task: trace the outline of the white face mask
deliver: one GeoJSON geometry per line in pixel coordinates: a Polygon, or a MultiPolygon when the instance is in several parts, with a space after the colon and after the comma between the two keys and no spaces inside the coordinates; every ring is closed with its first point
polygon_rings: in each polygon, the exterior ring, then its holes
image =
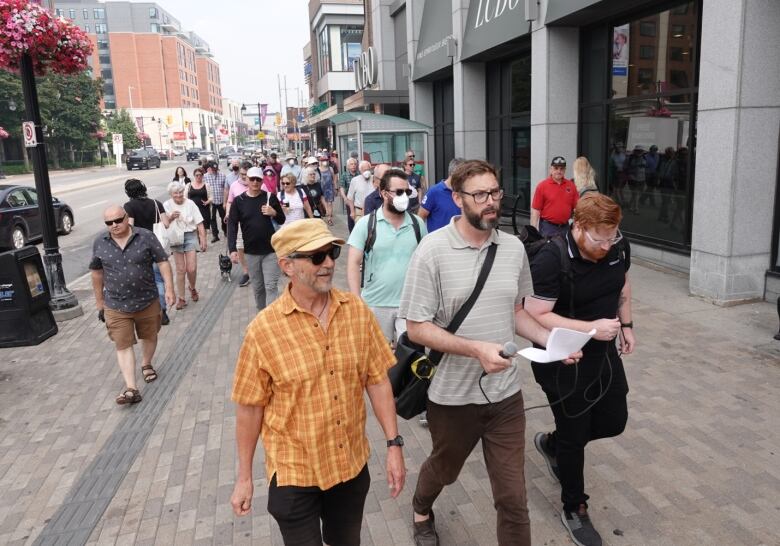
{"type": "Polygon", "coordinates": [[[288,159],[288,163],[291,167],[292,166],[295,164],[295,160],[294,159],[290,159],[289,161],[288,159]]]}
{"type": "Polygon", "coordinates": [[[370,170],[367,170],[362,173],[363,177],[367,180],[371,178],[372,174],[370,170]]]}
{"type": "Polygon", "coordinates": [[[394,196],[392,202],[393,206],[397,211],[401,212],[405,212],[408,207],[410,199],[408,195],[404,194],[398,196],[394,196]]]}

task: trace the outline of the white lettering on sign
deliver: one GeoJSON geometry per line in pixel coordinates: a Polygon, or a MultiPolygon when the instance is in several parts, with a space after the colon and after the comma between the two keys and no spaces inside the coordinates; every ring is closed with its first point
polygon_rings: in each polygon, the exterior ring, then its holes
{"type": "Polygon", "coordinates": [[[508,11],[516,9],[519,4],[519,0],[479,0],[477,15],[474,28],[478,28],[484,24],[493,21],[501,16],[508,11]],[[495,9],[492,9],[492,3],[495,2],[495,9]]]}
{"type": "Polygon", "coordinates": [[[29,122],[23,122],[23,130],[24,144],[26,148],[35,147],[38,145],[34,122],[27,121],[29,122]]]}
{"type": "Polygon", "coordinates": [[[368,50],[362,52],[360,56],[355,62],[354,66],[355,86],[355,90],[358,91],[376,84],[378,70],[375,51],[373,47],[369,47],[368,50]]]}

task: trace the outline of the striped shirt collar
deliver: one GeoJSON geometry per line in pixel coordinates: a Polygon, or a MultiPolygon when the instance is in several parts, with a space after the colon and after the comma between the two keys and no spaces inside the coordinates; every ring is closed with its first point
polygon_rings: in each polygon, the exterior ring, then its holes
{"type": "MultiPolygon", "coordinates": [[[[454,249],[458,249],[473,248],[461,235],[456,227],[455,222],[463,215],[457,215],[452,217],[449,224],[445,228],[450,246],[454,249]]],[[[490,236],[488,239],[479,250],[481,250],[489,246],[494,243],[499,245],[501,242],[497,228],[490,231],[490,236]]]]}

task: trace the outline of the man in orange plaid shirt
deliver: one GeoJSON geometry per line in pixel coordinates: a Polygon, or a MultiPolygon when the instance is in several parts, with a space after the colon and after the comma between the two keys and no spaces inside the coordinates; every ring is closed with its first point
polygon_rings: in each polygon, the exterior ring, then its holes
{"type": "Polygon", "coordinates": [[[406,473],[402,452],[403,440],[398,434],[394,401],[387,371],[396,361],[372,312],[357,296],[331,287],[336,260],[345,241],[332,235],[324,222],[308,218],[283,227],[270,239],[282,270],[291,280],[283,295],[256,316],[247,329],[235,371],[232,399],[236,404],[236,430],[239,474],[230,503],[238,516],[250,513],[253,493],[252,463],[259,434],[262,438],[266,459],[266,476],[269,481],[268,512],[276,519],[286,545],[359,545],[364,502],[371,482],[367,467],[369,447],[365,432],[366,412],[363,394],[365,389],[387,440],[386,473],[391,496],[396,497],[403,488],[406,473]]]}

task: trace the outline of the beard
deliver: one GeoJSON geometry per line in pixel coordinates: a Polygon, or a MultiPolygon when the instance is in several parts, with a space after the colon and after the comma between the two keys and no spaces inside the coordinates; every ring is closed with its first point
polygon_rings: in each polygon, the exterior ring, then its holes
{"type": "Polygon", "coordinates": [[[322,294],[330,292],[333,282],[333,268],[322,268],[314,273],[307,271],[295,270],[295,277],[299,284],[305,285],[317,293],[322,294]],[[321,273],[327,273],[331,275],[324,277],[318,275],[321,273]]]}
{"type": "Polygon", "coordinates": [[[401,216],[399,215],[404,215],[406,211],[401,211],[395,207],[392,201],[388,203],[387,202],[389,212],[396,215],[401,216]]]}
{"type": "Polygon", "coordinates": [[[588,248],[586,238],[584,231],[580,231],[578,236],[575,236],[575,241],[579,249],[581,256],[592,261],[597,262],[605,258],[611,249],[604,250],[602,247],[595,250],[588,248]]]}
{"type": "Polygon", "coordinates": [[[473,211],[466,207],[463,208],[463,215],[471,226],[482,231],[488,231],[494,229],[498,226],[500,219],[499,209],[491,205],[479,213],[473,211]],[[496,213],[496,218],[492,220],[488,220],[483,217],[490,213],[496,213]]]}

